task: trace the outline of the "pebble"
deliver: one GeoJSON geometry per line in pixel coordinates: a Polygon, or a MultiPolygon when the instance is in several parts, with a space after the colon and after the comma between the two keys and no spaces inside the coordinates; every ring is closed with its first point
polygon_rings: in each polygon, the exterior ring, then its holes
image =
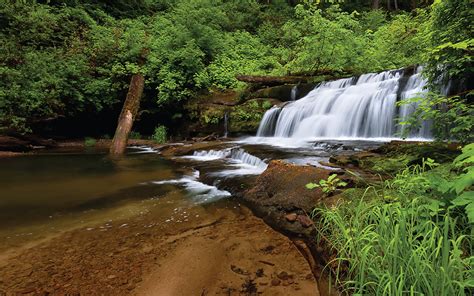
{"type": "Polygon", "coordinates": [[[286,280],[289,279],[289,276],[287,272],[284,271],[280,272],[277,276],[278,278],[282,280],[286,280]]]}
{"type": "Polygon", "coordinates": [[[271,284],[272,286],[276,286],[280,285],[281,282],[282,281],[276,278],[274,278],[273,280],[272,278],[271,284]]]}
{"type": "Polygon", "coordinates": [[[298,215],[295,213],[292,213],[285,215],[286,220],[289,222],[295,222],[297,219],[298,215]]]}

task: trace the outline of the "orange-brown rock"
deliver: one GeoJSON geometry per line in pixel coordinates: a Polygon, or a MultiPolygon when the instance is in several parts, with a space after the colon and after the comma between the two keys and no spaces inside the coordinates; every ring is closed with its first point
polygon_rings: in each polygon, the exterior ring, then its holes
{"type": "Polygon", "coordinates": [[[324,169],[311,166],[299,166],[286,163],[280,160],[275,160],[270,162],[267,170],[258,177],[254,187],[247,191],[244,198],[248,201],[259,206],[276,206],[288,209],[296,208],[309,212],[319,200],[323,199],[323,195],[320,189],[316,189],[310,190],[306,188],[306,184],[312,182],[316,182],[322,179],[327,179],[332,172],[324,169]]]}

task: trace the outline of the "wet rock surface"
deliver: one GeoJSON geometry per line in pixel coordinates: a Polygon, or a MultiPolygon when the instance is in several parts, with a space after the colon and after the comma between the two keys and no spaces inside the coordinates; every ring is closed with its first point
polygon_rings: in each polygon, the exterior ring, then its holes
{"type": "Polygon", "coordinates": [[[255,182],[255,186],[245,192],[244,199],[254,205],[259,206],[271,206],[289,210],[294,209],[298,209],[309,213],[313,208],[315,204],[323,198],[321,189],[308,190],[305,186],[309,183],[328,178],[332,171],[310,166],[301,166],[290,164],[280,160],[275,160],[270,162],[267,170],[258,177],[255,182]]]}

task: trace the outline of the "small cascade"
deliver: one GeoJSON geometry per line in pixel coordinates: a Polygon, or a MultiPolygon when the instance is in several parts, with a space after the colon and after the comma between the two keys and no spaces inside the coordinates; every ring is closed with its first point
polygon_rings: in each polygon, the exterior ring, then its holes
{"type": "Polygon", "coordinates": [[[255,174],[259,174],[265,170],[268,165],[261,159],[248,153],[242,148],[229,148],[221,150],[195,151],[192,156],[184,156],[183,158],[191,159],[201,161],[209,161],[221,159],[228,160],[231,164],[240,169],[232,170],[227,170],[217,173],[219,175],[238,175],[255,174]]]}
{"type": "Polygon", "coordinates": [[[159,181],[150,182],[158,185],[169,184],[176,185],[180,185],[184,187],[192,196],[194,202],[199,203],[205,203],[214,201],[222,198],[232,196],[229,192],[224,190],[220,190],[214,186],[208,185],[198,181],[199,177],[199,171],[195,171],[192,175],[184,176],[182,178],[178,179],[159,181]]]}
{"type": "Polygon", "coordinates": [[[240,148],[236,149],[230,149],[232,150],[229,157],[230,158],[235,161],[248,165],[259,168],[264,170],[267,168],[267,164],[262,160],[259,158],[248,153],[244,150],[240,148]]]}
{"type": "Polygon", "coordinates": [[[297,85],[295,85],[291,90],[291,101],[295,101],[297,97],[297,85]]]}
{"type": "MultiPolygon", "coordinates": [[[[320,84],[306,96],[282,107],[274,107],[266,112],[261,122],[256,137],[275,137],[304,139],[309,138],[330,138],[334,139],[349,138],[392,138],[402,129],[396,125],[396,118],[405,118],[412,113],[416,105],[407,105],[397,108],[395,102],[424,94],[426,82],[421,76],[419,67],[408,79],[406,84],[402,86],[401,79],[404,75],[403,70],[386,71],[381,73],[364,74],[357,78],[349,78],[326,82],[320,84]]],[[[425,123],[419,131],[410,136],[414,138],[430,138],[429,123],[425,123]]]]}
{"type": "Polygon", "coordinates": [[[227,138],[228,134],[228,116],[229,118],[228,112],[225,112],[224,117],[224,138],[227,138]]]}

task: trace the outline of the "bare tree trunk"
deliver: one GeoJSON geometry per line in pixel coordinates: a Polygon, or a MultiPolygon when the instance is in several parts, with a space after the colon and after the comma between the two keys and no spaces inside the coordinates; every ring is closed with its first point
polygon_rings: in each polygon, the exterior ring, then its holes
{"type": "Polygon", "coordinates": [[[141,98],[143,93],[144,85],[144,76],[141,74],[134,74],[131,79],[129,88],[120,116],[119,116],[117,128],[110,149],[110,154],[117,156],[123,154],[125,150],[127,143],[129,134],[131,130],[136,116],[139,108],[141,98]]]}
{"type": "Polygon", "coordinates": [[[387,0],[387,10],[390,11],[391,11],[391,5],[390,0],[387,0]]]}
{"type": "Polygon", "coordinates": [[[379,6],[380,0],[373,0],[372,3],[372,9],[377,10],[375,9],[379,9],[379,6]]]}
{"type": "Polygon", "coordinates": [[[395,11],[398,11],[398,4],[397,0],[394,0],[394,7],[395,11]]]}

